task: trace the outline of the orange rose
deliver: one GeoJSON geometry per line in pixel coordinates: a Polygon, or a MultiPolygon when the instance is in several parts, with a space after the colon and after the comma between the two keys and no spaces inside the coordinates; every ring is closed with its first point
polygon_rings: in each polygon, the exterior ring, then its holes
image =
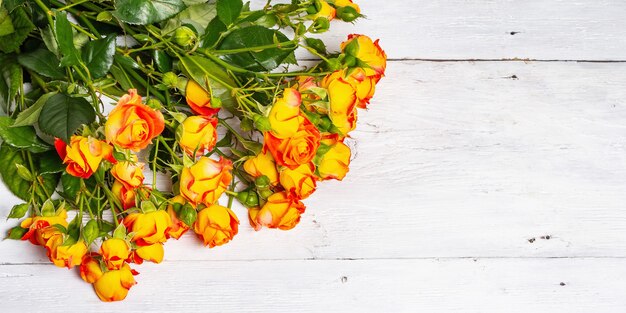
{"type": "Polygon", "coordinates": [[[219,112],[220,108],[213,108],[211,105],[211,95],[201,86],[193,80],[189,80],[187,84],[185,93],[186,97],[186,102],[195,113],[200,115],[209,116],[215,115],[219,112]]]}
{"type": "Polygon", "coordinates": [[[144,177],[143,171],[145,164],[137,161],[137,157],[133,154],[132,160],[119,162],[111,168],[111,174],[123,185],[126,190],[130,190],[139,187],[143,183],[144,177]]]}
{"type": "Polygon", "coordinates": [[[128,260],[138,264],[142,264],[144,260],[155,263],[161,263],[164,257],[164,249],[162,243],[156,243],[151,245],[145,246],[139,246],[136,250],[132,251],[131,255],[128,260]]]}
{"type": "Polygon", "coordinates": [[[128,264],[124,264],[122,268],[118,270],[111,270],[104,273],[93,283],[94,288],[96,293],[101,300],[107,302],[124,300],[126,297],[130,288],[137,283],[136,282],[133,276],[133,272],[128,264]]]}
{"type": "Polygon", "coordinates": [[[286,167],[282,168],[280,172],[280,182],[286,191],[300,199],[304,199],[311,195],[316,190],[315,167],[311,162],[307,164],[303,164],[293,170],[286,167]]]}
{"type": "Polygon", "coordinates": [[[61,209],[53,216],[36,216],[27,218],[22,221],[20,225],[22,228],[26,228],[29,230],[22,236],[21,240],[30,240],[32,244],[45,246],[48,240],[57,235],[61,234],[59,230],[53,226],[58,224],[66,228],[68,227],[67,219],[67,213],[65,209],[61,209]]]}
{"type": "Polygon", "coordinates": [[[362,109],[366,109],[372,97],[374,96],[376,84],[380,77],[378,76],[367,76],[364,69],[360,68],[355,68],[348,77],[343,76],[345,81],[349,83],[354,89],[357,100],[357,107],[362,109]]]}
{"type": "Polygon", "coordinates": [[[216,126],[218,121],[216,117],[196,116],[191,116],[186,118],[179,128],[181,131],[177,135],[179,144],[184,151],[190,156],[194,155],[194,151],[196,151],[196,156],[202,155],[211,150],[215,147],[217,136],[216,126]]]}
{"type": "Polygon", "coordinates": [[[132,213],[127,216],[126,217],[123,222],[127,229],[128,229],[134,233],[132,240],[139,246],[145,246],[157,243],[164,243],[167,239],[167,232],[171,226],[171,220],[169,214],[163,210],[158,210],[146,213],[132,213]]]}
{"type": "Polygon", "coordinates": [[[274,103],[269,113],[268,119],[272,129],[271,131],[274,136],[278,138],[285,138],[293,136],[298,130],[303,118],[300,114],[301,94],[293,88],[286,88],[283,93],[283,96],[274,103]]]}
{"type": "Polygon", "coordinates": [[[356,127],[356,107],[359,101],[358,100],[356,91],[353,87],[347,80],[343,78],[343,71],[335,71],[324,78],[321,85],[328,90],[329,104],[329,117],[334,125],[335,125],[342,135],[346,135],[356,127]]]}
{"type": "Polygon", "coordinates": [[[383,76],[386,68],[386,63],[387,57],[385,53],[378,44],[379,40],[373,41],[370,37],[363,35],[353,34],[348,36],[348,40],[341,44],[341,48],[344,53],[350,54],[369,66],[368,68],[363,68],[367,76],[383,76]]]}
{"type": "Polygon", "coordinates": [[[221,206],[216,203],[205,208],[199,212],[196,222],[194,224],[194,230],[203,241],[205,245],[207,245],[211,248],[222,245],[230,241],[238,232],[239,221],[235,214],[229,208],[221,206]]]}
{"type": "Polygon", "coordinates": [[[180,177],[180,194],[194,206],[202,203],[208,206],[215,203],[227,188],[232,179],[232,165],[231,161],[222,157],[218,162],[207,157],[201,157],[195,164],[190,167],[184,167],[180,177]]]}
{"type": "Polygon", "coordinates": [[[130,149],[136,152],[147,147],[150,142],[164,130],[164,119],[162,113],[147,106],[141,103],[141,96],[137,95],[136,90],[131,88],[128,94],[123,96],[119,101],[117,105],[110,113],[105,125],[105,133],[107,142],[112,143],[124,149],[130,149]]]}
{"type": "Polygon", "coordinates": [[[87,252],[88,249],[84,241],[80,240],[74,244],[68,245],[64,245],[63,235],[56,235],[48,240],[45,246],[46,248],[48,258],[57,266],[71,268],[75,266],[81,265],[83,258],[87,252]]]}
{"type": "Polygon", "coordinates": [[[189,230],[189,226],[187,225],[179,219],[174,208],[175,204],[183,205],[186,203],[185,199],[180,195],[178,195],[169,200],[171,204],[168,204],[167,211],[172,221],[172,225],[168,231],[167,235],[176,239],[179,239],[183,234],[189,230]]]}
{"type": "Polygon", "coordinates": [[[332,138],[322,140],[322,143],[326,145],[328,149],[319,159],[317,168],[319,176],[322,180],[334,179],[341,180],[343,179],[349,170],[349,167],[351,155],[351,151],[349,147],[342,142],[332,138]]]}
{"type": "Polygon", "coordinates": [[[301,214],[305,212],[305,207],[303,203],[297,199],[288,195],[286,192],[279,192],[270,196],[264,206],[260,209],[257,208],[249,210],[249,217],[251,224],[257,231],[264,226],[270,228],[278,228],[282,230],[288,230],[293,228],[299,223],[301,214]]]}
{"type": "Polygon", "coordinates": [[[116,180],[113,184],[111,188],[112,193],[119,199],[122,205],[125,210],[136,206],[136,189],[129,189],[125,187],[122,183],[116,180]]]}
{"type": "Polygon", "coordinates": [[[93,283],[99,279],[102,276],[103,272],[100,266],[100,262],[94,258],[98,254],[92,253],[85,255],[81,263],[80,268],[80,275],[83,280],[88,283],[93,283]]]}
{"type": "Polygon", "coordinates": [[[71,175],[82,178],[89,178],[98,168],[103,158],[113,163],[117,162],[112,156],[113,148],[104,142],[91,137],[72,136],[68,147],[61,139],[56,138],[54,144],[58,154],[63,161],[67,166],[66,170],[71,175]]]}
{"type": "Polygon", "coordinates": [[[104,241],[100,248],[100,253],[108,269],[112,270],[116,269],[120,269],[123,265],[125,260],[129,257],[130,253],[130,246],[125,240],[116,238],[112,238],[104,241]]]}
{"type": "Polygon", "coordinates": [[[244,170],[253,177],[256,178],[260,177],[264,175],[268,177],[272,186],[278,185],[278,173],[275,162],[271,154],[267,151],[260,153],[256,156],[247,160],[246,161],[243,166],[244,170]]]}
{"type": "Polygon", "coordinates": [[[265,132],[265,139],[264,152],[269,150],[277,164],[282,166],[286,166],[291,169],[295,169],[302,164],[307,164],[313,159],[319,146],[321,135],[317,128],[304,117],[303,122],[296,133],[291,137],[283,139],[277,138],[270,132],[265,132]]]}

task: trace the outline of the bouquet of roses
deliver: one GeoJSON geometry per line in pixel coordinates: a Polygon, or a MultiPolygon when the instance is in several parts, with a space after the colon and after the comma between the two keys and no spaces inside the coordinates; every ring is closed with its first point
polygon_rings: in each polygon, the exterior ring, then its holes
{"type": "Polygon", "coordinates": [[[349,35],[338,52],[327,51],[324,42],[313,35],[327,31],[332,20],[352,22],[361,17],[359,6],[350,0],[293,0],[289,3],[273,4],[269,1],[256,11],[240,0],[98,0],[0,0],[0,105],[6,116],[0,117],[0,174],[8,189],[25,202],[14,206],[8,217],[23,220],[7,234],[9,238],[25,240],[44,247],[51,262],[60,267],[79,267],[81,278],[92,284],[101,301],[124,300],[138,273],[128,265],[163,261],[163,243],[191,229],[210,248],[228,243],[237,234],[240,221],[230,208],[236,200],[248,209],[250,225],[257,231],[264,227],[287,230],[296,226],[305,210],[302,200],[312,195],[318,182],[331,179],[342,180],[348,171],[352,151],[343,141],[356,126],[357,110],[366,108],[386,68],[386,55],[375,41],[364,35],[349,35]],[[295,51],[313,54],[319,61],[305,66],[297,64],[295,51]],[[157,173],[172,183],[157,187],[157,173]]]}

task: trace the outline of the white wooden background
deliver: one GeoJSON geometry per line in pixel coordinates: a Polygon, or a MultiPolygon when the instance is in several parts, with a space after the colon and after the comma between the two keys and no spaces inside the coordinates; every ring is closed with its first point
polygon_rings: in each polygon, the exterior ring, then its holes
{"type": "MultiPolygon", "coordinates": [[[[246,223],[245,209],[235,209],[242,221],[241,233],[228,245],[211,250],[203,248],[191,235],[167,244],[164,264],[139,266],[138,282],[124,303],[102,303],[76,273],[50,266],[41,248],[10,240],[0,241],[0,312],[76,311],[243,312],[626,312],[626,85],[626,3],[622,0],[430,0],[358,1],[369,18],[354,25],[335,25],[331,34],[324,36],[339,43],[348,32],[365,33],[380,39],[390,58],[388,70],[369,111],[360,114],[359,127],[354,133],[354,159],[346,181],[321,184],[318,192],[307,201],[308,209],[299,227],[289,232],[265,230],[255,233],[246,223]]],[[[6,216],[16,199],[1,188],[0,218],[6,216]]],[[[14,222],[0,221],[3,234],[14,222]]]]}

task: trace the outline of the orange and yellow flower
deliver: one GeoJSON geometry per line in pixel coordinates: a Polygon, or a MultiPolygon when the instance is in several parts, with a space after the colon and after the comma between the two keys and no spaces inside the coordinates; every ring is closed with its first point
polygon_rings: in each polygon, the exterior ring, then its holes
{"type": "Polygon", "coordinates": [[[232,179],[232,163],[229,159],[222,158],[218,161],[205,157],[201,157],[197,162],[190,167],[183,168],[180,178],[180,194],[194,206],[202,203],[208,206],[217,202],[220,196],[224,193],[232,179]]]}
{"type": "Polygon", "coordinates": [[[111,174],[123,185],[126,190],[130,190],[138,187],[143,184],[144,176],[143,171],[146,164],[137,161],[137,157],[133,154],[132,160],[119,162],[111,168],[111,174]]]}
{"type": "Polygon", "coordinates": [[[346,7],[350,7],[354,9],[358,13],[360,13],[360,7],[351,0],[334,0],[334,6],[338,8],[346,7]]]}
{"type": "Polygon", "coordinates": [[[167,235],[172,238],[179,239],[184,233],[188,231],[190,227],[183,222],[178,217],[174,208],[174,204],[178,204],[183,205],[186,203],[185,198],[180,195],[178,195],[170,199],[170,204],[168,204],[167,211],[170,216],[172,223],[171,227],[168,231],[167,235]]]}
{"type": "Polygon", "coordinates": [[[269,150],[278,165],[285,166],[294,169],[303,164],[307,164],[313,159],[320,144],[321,135],[317,128],[305,118],[303,118],[298,130],[293,136],[283,139],[275,137],[271,132],[265,132],[265,140],[264,151],[269,150]]]}
{"type": "Polygon", "coordinates": [[[36,216],[27,218],[22,221],[20,226],[29,230],[22,236],[21,240],[30,240],[32,244],[45,246],[48,240],[53,237],[61,234],[59,230],[51,226],[60,225],[66,228],[68,227],[67,218],[67,212],[65,209],[61,209],[53,216],[36,216]]]}
{"type": "Polygon", "coordinates": [[[278,177],[278,173],[275,161],[269,151],[265,151],[258,154],[258,155],[247,160],[246,161],[243,166],[244,170],[253,177],[256,178],[266,175],[268,177],[272,186],[277,185],[279,181],[278,177]]]}
{"type": "Polygon", "coordinates": [[[171,226],[171,220],[169,214],[163,210],[158,210],[146,213],[131,213],[125,218],[123,222],[127,229],[129,229],[134,235],[132,239],[138,246],[145,246],[157,243],[164,243],[167,239],[167,232],[171,226]]]}
{"type": "Polygon", "coordinates": [[[132,271],[128,264],[124,264],[119,270],[110,270],[102,274],[93,284],[96,293],[101,300],[106,302],[119,301],[124,300],[126,297],[130,288],[136,284],[132,271]]]}
{"type": "Polygon", "coordinates": [[[180,146],[189,156],[194,155],[194,150],[196,156],[200,156],[213,149],[215,146],[217,138],[217,133],[216,128],[218,120],[214,117],[200,116],[191,116],[186,118],[180,127],[180,132],[177,137],[180,146]]]}
{"type": "Polygon", "coordinates": [[[283,96],[277,99],[273,105],[269,113],[268,119],[270,123],[272,133],[275,137],[283,139],[293,136],[298,130],[303,118],[300,114],[301,94],[293,88],[286,88],[283,93],[283,96]]]}
{"type": "Polygon", "coordinates": [[[104,241],[100,248],[100,253],[108,269],[113,270],[120,269],[123,265],[125,261],[130,255],[130,246],[125,240],[116,238],[112,238],[104,241]]]}
{"type": "Polygon", "coordinates": [[[155,263],[161,263],[164,257],[164,250],[163,243],[155,243],[155,244],[144,246],[138,246],[131,254],[129,260],[137,264],[142,264],[144,260],[155,263]]]}
{"type": "Polygon", "coordinates": [[[307,164],[303,164],[293,170],[286,167],[282,168],[280,172],[280,182],[286,191],[290,193],[294,196],[300,199],[304,199],[311,195],[315,191],[316,187],[315,167],[313,163],[309,163],[307,164]]]}
{"type": "Polygon", "coordinates": [[[300,201],[284,192],[279,192],[270,196],[265,204],[262,208],[254,208],[249,210],[249,220],[254,229],[258,231],[263,227],[276,228],[283,230],[288,230],[293,228],[299,223],[301,215],[305,210],[305,205],[300,201]]]}
{"type": "Polygon", "coordinates": [[[190,108],[197,114],[207,116],[211,116],[217,114],[221,108],[215,108],[211,106],[211,95],[200,85],[193,80],[189,80],[187,84],[185,93],[186,97],[186,101],[190,108]]]}
{"type": "Polygon", "coordinates": [[[90,253],[85,255],[81,263],[79,272],[81,277],[85,282],[93,284],[96,281],[104,274],[100,266],[100,262],[95,258],[98,255],[94,253],[90,253]]]}
{"type": "Polygon", "coordinates": [[[112,192],[120,202],[125,210],[136,206],[136,199],[137,193],[135,188],[127,189],[124,184],[116,180],[111,187],[112,192]]]}
{"type": "Polygon", "coordinates": [[[319,176],[322,180],[326,180],[333,179],[342,180],[349,170],[349,167],[351,155],[351,151],[349,147],[335,138],[326,138],[321,142],[329,147],[326,153],[323,154],[319,160],[317,169],[319,176]]]}
{"type": "Polygon", "coordinates": [[[328,115],[332,122],[337,128],[341,134],[345,136],[351,131],[355,129],[356,125],[357,114],[356,107],[358,103],[357,95],[356,91],[353,87],[343,76],[343,71],[336,71],[328,75],[322,80],[322,86],[328,90],[329,104],[329,111],[328,115]]]}
{"type": "Polygon", "coordinates": [[[128,94],[123,96],[119,101],[117,105],[110,113],[105,126],[106,141],[122,148],[132,150],[136,152],[147,147],[151,143],[152,139],[159,135],[164,129],[164,119],[162,113],[149,107],[142,103],[142,98],[137,93],[136,89],[131,89],[128,94]]]}
{"type": "Polygon", "coordinates": [[[310,19],[314,20],[321,17],[321,18],[325,18],[329,20],[330,21],[334,19],[336,15],[336,11],[335,8],[330,5],[327,1],[323,0],[318,0],[315,4],[317,12],[309,17],[310,19]]]}
{"type": "Polygon", "coordinates": [[[64,164],[67,164],[67,172],[72,175],[81,178],[89,178],[98,168],[102,160],[106,159],[112,163],[116,162],[112,154],[113,148],[104,142],[91,137],[72,136],[70,140],[70,146],[57,137],[54,144],[57,152],[64,164]]]}
{"type": "Polygon", "coordinates": [[[201,210],[198,214],[197,219],[193,226],[196,233],[203,241],[205,245],[207,245],[211,248],[222,245],[230,241],[238,232],[239,221],[235,214],[229,208],[221,206],[217,204],[213,204],[201,210]]]}
{"type": "Polygon", "coordinates": [[[83,258],[88,251],[88,249],[84,241],[80,240],[74,244],[64,245],[63,235],[56,235],[49,239],[45,245],[48,257],[52,263],[59,267],[64,267],[71,268],[75,266],[81,265],[83,258]]]}
{"type": "Polygon", "coordinates": [[[367,76],[384,76],[386,68],[386,63],[387,57],[385,53],[378,44],[379,40],[374,41],[368,36],[356,34],[350,34],[347,41],[346,41],[341,44],[341,48],[344,53],[349,53],[367,65],[368,67],[364,69],[367,76]],[[346,51],[345,48],[353,42],[356,41],[356,51],[346,51]]]}

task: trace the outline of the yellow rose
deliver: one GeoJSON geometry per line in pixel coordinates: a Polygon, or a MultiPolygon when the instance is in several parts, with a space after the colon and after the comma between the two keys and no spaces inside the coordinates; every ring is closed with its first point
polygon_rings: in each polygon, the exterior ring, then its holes
{"type": "Polygon", "coordinates": [[[145,246],[165,242],[167,239],[166,235],[171,225],[171,220],[169,214],[163,210],[158,210],[146,213],[132,213],[127,216],[126,217],[123,222],[127,229],[128,229],[134,233],[132,240],[135,243],[140,246],[145,246]]]}
{"type": "Polygon", "coordinates": [[[182,131],[178,136],[177,135],[179,144],[184,151],[190,156],[194,155],[194,151],[196,151],[196,156],[202,155],[211,150],[215,147],[217,136],[216,128],[218,120],[214,117],[198,116],[191,116],[186,118],[180,127],[182,131]]]}
{"type": "Polygon", "coordinates": [[[84,257],[80,266],[80,270],[79,270],[81,278],[86,282],[92,284],[96,281],[101,277],[103,273],[98,260],[93,257],[98,255],[92,252],[92,254],[88,254],[84,257]]]}
{"type": "Polygon", "coordinates": [[[319,160],[317,169],[320,178],[323,180],[333,179],[342,180],[349,170],[349,167],[351,155],[351,151],[349,147],[342,142],[335,139],[325,139],[321,142],[328,146],[328,150],[319,160]]]}
{"type": "Polygon", "coordinates": [[[142,264],[144,260],[155,263],[161,263],[164,257],[164,249],[162,243],[156,243],[151,245],[145,246],[141,246],[137,247],[137,249],[132,252],[132,256],[130,258],[134,263],[138,264],[142,264]]]}
{"type": "Polygon", "coordinates": [[[122,268],[118,270],[111,270],[104,273],[93,283],[94,288],[96,293],[101,300],[107,302],[124,300],[126,297],[130,288],[136,284],[132,271],[128,264],[124,264],[122,268]]]}
{"type": "Polygon", "coordinates": [[[325,18],[329,20],[329,21],[333,20],[336,14],[336,10],[325,1],[323,0],[318,0],[320,1],[315,1],[315,8],[318,12],[308,18],[314,20],[321,17],[321,18],[325,18]]]}
{"type": "Polygon", "coordinates": [[[186,102],[195,113],[200,115],[207,116],[211,116],[216,114],[221,109],[217,108],[213,108],[211,105],[211,95],[201,86],[193,80],[189,80],[187,84],[185,93],[186,97],[186,102]]]}
{"type": "Polygon", "coordinates": [[[334,6],[338,8],[343,7],[350,7],[355,9],[357,13],[360,13],[360,7],[351,0],[334,0],[334,6]]]}
{"type": "Polygon", "coordinates": [[[135,89],[131,89],[128,94],[123,96],[119,101],[115,108],[111,111],[105,124],[105,133],[107,142],[112,143],[122,148],[132,150],[136,152],[147,147],[150,142],[164,130],[164,119],[162,113],[143,104],[141,97],[137,94],[135,89]]]}
{"type": "Polygon", "coordinates": [[[274,103],[270,111],[268,118],[272,129],[271,131],[274,136],[281,139],[293,136],[297,132],[302,120],[300,113],[301,96],[299,92],[291,88],[286,88],[283,93],[283,96],[274,103]]]}
{"type": "Polygon", "coordinates": [[[167,235],[172,238],[179,239],[183,234],[189,230],[189,226],[187,225],[179,219],[174,209],[174,204],[176,203],[182,205],[186,203],[185,199],[180,195],[178,195],[170,199],[170,203],[167,208],[167,211],[172,221],[172,225],[168,231],[167,235]]]}
{"type": "Polygon", "coordinates": [[[130,247],[126,241],[122,239],[115,238],[111,238],[104,241],[100,248],[100,253],[108,269],[112,270],[116,269],[120,269],[123,265],[125,261],[130,255],[130,247]]]}
{"type": "Polygon", "coordinates": [[[349,53],[370,67],[364,69],[367,76],[383,76],[386,68],[386,63],[387,57],[385,53],[378,44],[379,40],[373,41],[370,37],[363,35],[353,34],[348,36],[348,40],[341,44],[341,48],[344,53],[349,53]],[[350,47],[355,47],[355,51],[346,51],[346,48],[352,43],[354,44],[350,47]]]}
{"type": "Polygon", "coordinates": [[[64,245],[63,235],[57,235],[49,239],[45,245],[48,257],[52,263],[59,267],[64,267],[71,268],[75,266],[81,265],[83,258],[87,252],[88,249],[84,241],[81,240],[71,245],[64,245]]]}
{"type": "Polygon", "coordinates": [[[260,153],[256,156],[247,160],[243,166],[244,170],[253,177],[256,178],[260,177],[264,175],[268,177],[272,186],[278,185],[278,173],[275,162],[271,154],[268,151],[260,153]]]}
{"type": "Polygon", "coordinates": [[[291,137],[283,139],[275,137],[271,132],[265,132],[264,152],[269,150],[278,165],[285,166],[294,169],[303,164],[309,163],[314,157],[320,144],[321,134],[317,128],[304,117],[300,126],[296,134],[291,137]]]}
{"type": "Polygon", "coordinates": [[[133,189],[139,187],[143,183],[144,177],[143,171],[145,164],[137,161],[137,157],[133,154],[132,160],[119,162],[111,168],[111,174],[128,190],[133,189]]]}
{"type": "Polygon", "coordinates": [[[45,246],[48,240],[58,234],[62,234],[57,229],[50,226],[56,225],[60,225],[66,228],[68,227],[67,218],[67,213],[65,209],[62,209],[57,212],[55,216],[40,216],[30,217],[23,220],[20,225],[23,228],[27,228],[28,230],[21,239],[24,240],[30,240],[32,244],[45,246]]]}
{"type": "Polygon", "coordinates": [[[357,107],[362,109],[366,109],[372,97],[374,96],[376,84],[380,78],[380,76],[367,76],[364,69],[360,68],[357,68],[353,70],[349,76],[344,76],[344,79],[352,86],[355,91],[356,96],[357,100],[357,107]]]}
{"type": "Polygon", "coordinates": [[[194,206],[202,203],[208,206],[215,203],[228,187],[232,179],[232,164],[230,160],[222,158],[218,161],[205,157],[201,157],[195,164],[190,167],[184,167],[180,177],[180,194],[194,206]]]}
{"type": "Polygon", "coordinates": [[[356,106],[358,102],[356,91],[353,87],[343,76],[343,71],[336,71],[328,75],[322,80],[322,86],[328,90],[329,102],[329,117],[338,130],[345,136],[356,127],[356,106]]]}
{"type": "Polygon", "coordinates": [[[260,209],[253,209],[249,210],[251,225],[257,230],[264,226],[270,228],[278,228],[282,230],[288,230],[293,228],[299,223],[301,214],[305,212],[305,205],[300,201],[284,192],[279,192],[270,196],[264,206],[260,209]]]}
{"type": "Polygon", "coordinates": [[[58,154],[63,161],[67,166],[66,170],[71,175],[82,178],[89,178],[98,168],[102,160],[106,159],[112,163],[116,162],[112,154],[113,148],[104,142],[91,137],[72,136],[68,147],[61,139],[56,138],[54,144],[58,154]]]}
{"type": "Polygon", "coordinates": [[[221,206],[217,204],[213,204],[201,210],[198,214],[197,220],[194,224],[194,230],[203,241],[205,245],[207,245],[211,248],[222,245],[229,242],[238,232],[239,221],[235,214],[229,208],[221,206]]]}
{"type": "Polygon", "coordinates": [[[286,167],[282,168],[280,172],[280,182],[286,191],[300,199],[304,199],[311,195],[316,190],[316,181],[314,173],[315,171],[315,166],[311,163],[303,164],[293,170],[286,167]]]}
{"type": "Polygon", "coordinates": [[[121,203],[125,210],[136,206],[136,195],[137,197],[136,189],[133,188],[129,189],[125,187],[122,183],[116,180],[111,187],[112,192],[121,203]]]}

